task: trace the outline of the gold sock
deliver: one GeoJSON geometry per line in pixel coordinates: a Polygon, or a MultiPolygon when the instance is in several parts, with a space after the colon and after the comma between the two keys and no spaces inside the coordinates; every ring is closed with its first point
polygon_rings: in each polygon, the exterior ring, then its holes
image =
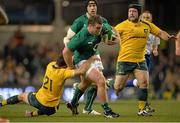
{"type": "Polygon", "coordinates": [[[145,106],[145,101],[138,101],[138,106],[140,110],[143,110],[145,106]]]}
{"type": "Polygon", "coordinates": [[[7,100],[3,100],[2,102],[2,106],[7,105],[7,100]]]}
{"type": "Polygon", "coordinates": [[[38,116],[38,111],[37,110],[32,112],[32,117],[37,116],[38,116]]]}

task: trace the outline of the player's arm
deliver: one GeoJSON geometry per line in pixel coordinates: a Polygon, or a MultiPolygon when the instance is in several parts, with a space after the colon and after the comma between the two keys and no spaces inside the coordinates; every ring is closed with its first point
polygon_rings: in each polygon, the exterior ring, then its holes
{"type": "Polygon", "coordinates": [[[156,36],[154,36],[154,40],[152,44],[152,51],[154,56],[158,56],[158,46],[160,43],[160,38],[156,36]]]}
{"type": "Polygon", "coordinates": [[[9,20],[4,10],[0,7],[0,24],[8,24],[9,20]]]}
{"type": "Polygon", "coordinates": [[[81,75],[85,73],[89,68],[91,63],[95,60],[101,60],[95,56],[93,56],[91,57],[77,69],[74,70],[74,76],[77,75],[81,75]]]}
{"type": "Polygon", "coordinates": [[[67,47],[66,46],[63,50],[63,57],[68,68],[69,67],[71,69],[75,68],[74,67],[73,62],[73,58],[72,60],[73,56],[73,52],[67,47]]]}
{"type": "Polygon", "coordinates": [[[180,30],[176,36],[176,55],[179,55],[180,57],[180,30]]]}
{"type": "Polygon", "coordinates": [[[68,44],[71,39],[76,33],[70,28],[69,28],[67,32],[67,34],[64,38],[63,42],[64,42],[65,47],[67,47],[67,42],[68,44]]]}
{"type": "Polygon", "coordinates": [[[158,45],[152,45],[152,51],[154,56],[158,56],[158,45]]]}
{"type": "Polygon", "coordinates": [[[112,36],[112,40],[114,43],[115,44],[119,43],[120,41],[120,36],[117,30],[113,27],[112,28],[112,29],[114,33],[112,36]]]}
{"type": "Polygon", "coordinates": [[[65,61],[67,65],[67,67],[72,68],[70,69],[74,68],[73,61],[73,52],[81,46],[83,44],[81,43],[83,40],[82,38],[82,41],[79,35],[81,34],[76,34],[70,41],[64,49],[63,52],[63,56],[65,61]]]}
{"type": "Polygon", "coordinates": [[[72,38],[72,37],[78,33],[83,27],[84,26],[84,22],[81,21],[80,18],[77,18],[70,27],[67,32],[67,34],[64,38],[63,43],[64,41],[64,43],[66,47],[68,42],[69,44],[69,42],[72,38]]]}
{"type": "Polygon", "coordinates": [[[164,40],[175,40],[176,39],[174,35],[171,35],[166,32],[167,31],[160,30],[158,34],[158,38],[159,37],[164,40]]]}

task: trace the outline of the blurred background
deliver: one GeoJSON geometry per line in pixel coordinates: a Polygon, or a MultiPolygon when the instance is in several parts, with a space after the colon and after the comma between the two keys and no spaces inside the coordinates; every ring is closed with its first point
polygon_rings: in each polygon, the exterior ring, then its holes
{"type": "MultiPolygon", "coordinates": [[[[36,91],[41,85],[46,66],[50,61],[55,60],[63,48],[63,38],[66,34],[67,30],[72,23],[74,19],[85,13],[86,9],[82,0],[0,0],[0,5],[6,12],[9,19],[9,25],[0,25],[0,93],[5,98],[26,91],[36,91]]],[[[175,55],[175,46],[173,41],[167,42],[161,41],[159,48],[159,56],[153,58],[150,73],[150,98],[153,99],[180,100],[180,57],[175,55]]],[[[176,35],[180,28],[180,0],[173,0],[169,1],[161,0],[139,0],[135,1],[144,5],[143,9],[151,11],[153,15],[153,21],[157,26],[171,34],[176,35]]],[[[127,18],[128,4],[132,2],[132,0],[98,0],[98,13],[107,19],[112,26],[114,26],[127,18]]],[[[99,46],[101,52],[102,60],[105,68],[103,72],[106,77],[113,77],[115,74],[115,68],[118,51],[118,45],[114,46],[107,46],[103,44],[99,46]]],[[[110,100],[116,100],[119,98],[131,99],[136,97],[136,88],[125,88],[119,97],[116,97],[111,89],[108,93],[110,100]]],[[[67,80],[64,89],[63,99],[67,101],[71,99],[73,91],[72,86],[73,82],[79,82],[79,78],[78,77],[67,80]]],[[[83,100],[84,96],[80,99],[83,100]]]]}

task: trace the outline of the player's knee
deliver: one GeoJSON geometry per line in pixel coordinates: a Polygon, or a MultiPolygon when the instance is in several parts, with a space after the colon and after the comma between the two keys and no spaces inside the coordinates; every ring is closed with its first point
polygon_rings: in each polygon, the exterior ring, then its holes
{"type": "Polygon", "coordinates": [[[25,100],[25,98],[26,94],[22,93],[23,94],[18,95],[18,100],[21,101],[25,100]]]}
{"type": "Polygon", "coordinates": [[[147,88],[148,86],[148,81],[144,80],[144,81],[139,82],[139,88],[147,88]]]}
{"type": "Polygon", "coordinates": [[[114,89],[119,92],[122,90],[123,90],[124,86],[122,85],[118,85],[114,84],[114,89]]]}
{"type": "Polygon", "coordinates": [[[115,81],[114,85],[114,89],[119,91],[123,90],[124,86],[122,82],[120,83],[119,81],[115,81]]]}
{"type": "Polygon", "coordinates": [[[89,84],[84,83],[80,83],[79,85],[79,89],[85,91],[87,89],[88,85],[89,84]]]}
{"type": "Polygon", "coordinates": [[[102,87],[106,88],[105,87],[105,82],[104,78],[101,77],[101,79],[100,77],[97,83],[97,86],[102,87]]]}

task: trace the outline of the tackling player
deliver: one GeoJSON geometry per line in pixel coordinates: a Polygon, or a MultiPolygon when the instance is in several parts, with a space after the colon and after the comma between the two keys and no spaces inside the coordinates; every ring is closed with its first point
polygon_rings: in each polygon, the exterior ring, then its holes
{"type": "Polygon", "coordinates": [[[43,79],[43,83],[40,89],[36,93],[34,92],[26,93],[28,92],[21,93],[20,95],[16,95],[8,98],[7,100],[3,100],[0,104],[0,107],[7,105],[16,104],[20,102],[24,102],[38,109],[39,110],[31,111],[33,112],[28,111],[27,110],[25,115],[31,117],[42,115],[50,115],[55,114],[59,106],[60,100],[60,98],[62,95],[64,84],[66,79],[70,78],[76,75],[80,75],[84,74],[89,67],[91,62],[92,62],[95,60],[97,60],[97,58],[93,57],[89,58],[79,69],[68,69],[66,64],[63,58],[63,56],[60,57],[56,60],[58,61],[53,61],[48,64],[46,70],[46,72],[43,79]]]}

